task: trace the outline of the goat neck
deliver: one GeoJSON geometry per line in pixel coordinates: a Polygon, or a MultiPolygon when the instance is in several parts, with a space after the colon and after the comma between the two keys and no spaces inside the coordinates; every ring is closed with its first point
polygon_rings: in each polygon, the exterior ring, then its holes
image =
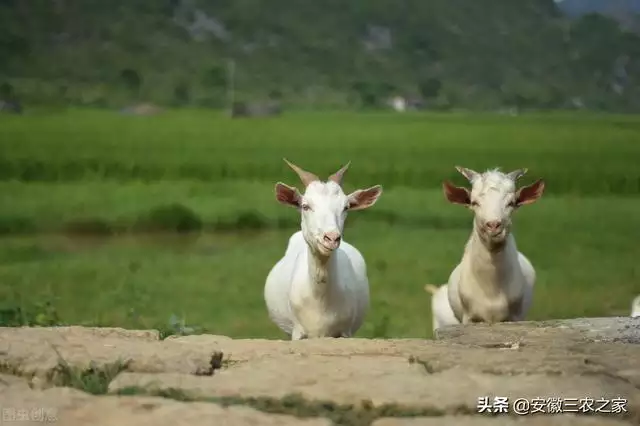
{"type": "Polygon", "coordinates": [[[318,300],[327,300],[331,292],[332,282],[335,278],[336,262],[337,262],[335,254],[323,255],[308,245],[307,248],[307,255],[308,271],[313,293],[318,300]]]}
{"type": "Polygon", "coordinates": [[[503,290],[509,281],[514,267],[518,263],[517,254],[517,249],[513,235],[509,233],[501,244],[497,244],[486,241],[481,237],[474,222],[474,229],[465,248],[465,256],[470,264],[471,271],[487,293],[495,294],[503,290]]]}

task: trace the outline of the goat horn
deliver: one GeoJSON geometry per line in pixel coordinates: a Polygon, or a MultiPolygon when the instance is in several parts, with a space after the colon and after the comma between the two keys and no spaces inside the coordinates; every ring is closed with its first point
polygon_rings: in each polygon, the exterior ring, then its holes
{"type": "Polygon", "coordinates": [[[320,180],[315,174],[308,172],[290,162],[285,158],[283,158],[286,164],[297,173],[302,182],[306,186],[304,187],[308,186],[311,182],[320,180]]]}
{"type": "Polygon", "coordinates": [[[511,172],[506,175],[514,181],[518,180],[518,179],[526,174],[528,170],[527,168],[521,168],[523,169],[518,169],[511,172]]]}
{"type": "Polygon", "coordinates": [[[473,183],[477,178],[479,174],[479,173],[471,169],[460,166],[455,166],[455,169],[465,177],[469,182],[473,184],[473,183]]]}
{"type": "Polygon", "coordinates": [[[342,185],[342,182],[345,171],[346,172],[350,165],[351,161],[349,161],[349,162],[336,172],[329,177],[328,180],[332,181],[339,185],[342,185]]]}

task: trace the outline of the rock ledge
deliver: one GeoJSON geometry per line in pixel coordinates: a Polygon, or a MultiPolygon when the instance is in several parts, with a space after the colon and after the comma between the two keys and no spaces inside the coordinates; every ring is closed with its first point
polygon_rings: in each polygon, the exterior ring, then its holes
{"type": "Polygon", "coordinates": [[[569,320],[448,327],[437,332],[438,340],[410,339],[318,339],[293,342],[261,339],[246,340],[210,335],[171,337],[161,341],[156,331],[74,327],[38,328],[0,328],[0,397],[3,422],[42,423],[48,419],[64,425],[134,425],[144,422],[160,425],[211,425],[214,418],[227,425],[372,425],[376,426],[591,425],[640,425],[640,318],[586,318],[569,320]]]}

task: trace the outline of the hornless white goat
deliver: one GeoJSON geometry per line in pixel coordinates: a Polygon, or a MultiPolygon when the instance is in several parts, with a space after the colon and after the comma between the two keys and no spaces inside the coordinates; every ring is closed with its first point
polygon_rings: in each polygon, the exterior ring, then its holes
{"type": "Polygon", "coordinates": [[[640,294],[633,299],[632,304],[631,317],[640,317],[640,294]]]}
{"type": "Polygon", "coordinates": [[[457,170],[473,185],[471,190],[455,186],[446,180],[443,184],[444,193],[449,202],[466,206],[474,212],[473,230],[465,248],[462,259],[450,275],[448,283],[436,289],[431,286],[425,288],[434,294],[432,303],[434,319],[434,328],[457,323],[519,321],[524,319],[531,305],[536,275],[531,262],[517,250],[515,239],[511,231],[511,215],[515,210],[524,205],[533,203],[540,198],[544,190],[544,182],[540,180],[516,190],[516,180],[526,173],[527,169],[519,169],[507,174],[501,172],[497,169],[480,173],[456,165],[457,170]],[[444,291],[448,296],[449,307],[442,302],[444,291]]]}
{"type": "Polygon", "coordinates": [[[352,337],[361,326],[369,307],[369,286],[365,260],[357,249],[342,239],[344,224],[348,211],[361,210],[372,206],[382,194],[382,187],[378,185],[365,189],[359,189],[346,196],[341,187],[343,176],[350,163],[328,178],[328,182],[321,182],[317,176],[298,167],[284,159],[286,163],[297,173],[306,188],[303,195],[295,188],[279,182],[275,187],[277,202],[298,209],[301,214],[301,229],[290,238],[284,255],[271,270],[266,280],[264,291],[265,300],[271,320],[294,340],[322,337],[352,337]]]}

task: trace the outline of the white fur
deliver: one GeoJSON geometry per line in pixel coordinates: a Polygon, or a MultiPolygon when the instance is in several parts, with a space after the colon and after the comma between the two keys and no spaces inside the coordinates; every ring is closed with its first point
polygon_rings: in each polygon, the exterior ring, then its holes
{"type": "Polygon", "coordinates": [[[634,298],[632,302],[631,317],[640,317],[640,295],[639,295],[634,298]]]}
{"type": "Polygon", "coordinates": [[[511,215],[518,206],[515,181],[527,171],[521,170],[506,174],[494,169],[481,174],[468,169],[458,168],[472,183],[469,200],[473,203],[468,205],[474,212],[473,230],[465,248],[461,261],[451,273],[447,285],[441,286],[433,298],[434,330],[445,325],[476,322],[486,322],[519,321],[524,320],[528,311],[531,307],[536,274],[531,262],[518,250],[511,229],[511,215]],[[503,225],[496,231],[486,231],[486,222],[501,221],[503,225]],[[447,291],[449,307],[442,302],[442,294],[447,291]]]}
{"type": "Polygon", "coordinates": [[[519,321],[524,320],[526,315],[532,304],[533,288],[535,284],[536,276],[535,271],[530,261],[521,253],[517,249],[513,235],[509,235],[505,246],[502,250],[494,253],[490,252],[479,240],[475,229],[465,248],[462,260],[451,273],[448,283],[448,297],[451,308],[458,319],[464,324],[470,323],[474,318],[483,322],[519,321]],[[516,311],[509,312],[509,304],[520,304],[516,311]],[[462,303],[462,298],[468,301],[465,308],[462,303]]]}
{"type": "Polygon", "coordinates": [[[432,323],[433,331],[447,325],[451,325],[460,324],[451,308],[448,297],[448,287],[446,284],[439,287],[429,285],[425,286],[425,289],[432,294],[431,304],[432,316],[432,323]]]}
{"type": "Polygon", "coordinates": [[[355,210],[372,206],[383,190],[379,187],[373,187],[366,190],[359,190],[347,196],[336,182],[313,181],[307,187],[303,196],[298,193],[301,216],[301,229],[290,238],[284,255],[271,270],[266,280],[264,291],[264,297],[271,320],[294,340],[322,337],[352,337],[361,326],[369,307],[369,286],[365,261],[362,255],[355,247],[343,240],[339,240],[337,247],[329,248],[323,242],[323,236],[327,233],[336,233],[341,236],[347,214],[346,205],[355,210]],[[373,202],[357,205],[358,194],[372,189],[376,195],[373,202]]]}

